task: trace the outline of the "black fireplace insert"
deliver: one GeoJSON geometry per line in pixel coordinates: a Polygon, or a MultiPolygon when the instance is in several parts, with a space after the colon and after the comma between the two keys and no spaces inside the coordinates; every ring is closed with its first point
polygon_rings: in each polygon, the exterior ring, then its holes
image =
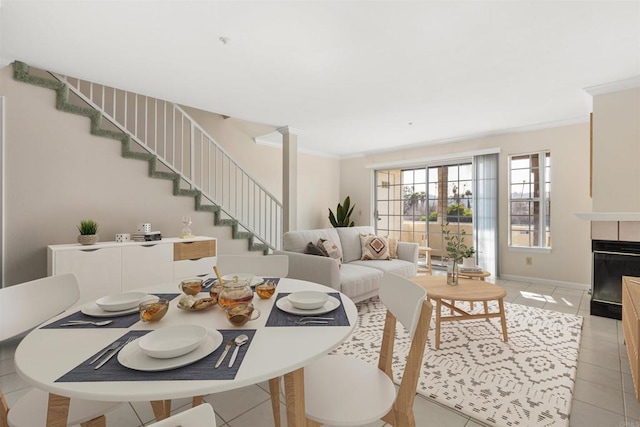
{"type": "Polygon", "coordinates": [[[590,308],[591,314],[620,320],[622,312],[622,276],[640,276],[640,242],[607,241],[599,240],[592,240],[592,247],[593,257],[592,294],[590,308]]]}

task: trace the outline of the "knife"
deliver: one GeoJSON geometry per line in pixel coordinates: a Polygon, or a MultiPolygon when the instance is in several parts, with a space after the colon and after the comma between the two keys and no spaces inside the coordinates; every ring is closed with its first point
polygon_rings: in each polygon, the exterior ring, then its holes
{"type": "Polygon", "coordinates": [[[223,352],[218,360],[215,365],[215,368],[218,368],[222,363],[228,352],[232,346],[234,342],[234,341],[232,338],[227,344],[223,352]]]}

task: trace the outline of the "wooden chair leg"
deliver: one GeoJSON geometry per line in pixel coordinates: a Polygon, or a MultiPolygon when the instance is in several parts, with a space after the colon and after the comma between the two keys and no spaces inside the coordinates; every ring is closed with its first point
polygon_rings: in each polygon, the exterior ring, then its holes
{"type": "Polygon", "coordinates": [[[86,422],[79,424],[83,427],[106,427],[106,418],[103,414],[102,416],[98,417],[86,422]]]}
{"type": "Polygon", "coordinates": [[[157,421],[167,418],[170,416],[171,406],[171,400],[163,400],[159,401],[150,401],[156,420],[157,421]]]}
{"type": "Polygon", "coordinates": [[[269,387],[271,399],[272,409],[274,421],[274,427],[281,427],[280,406],[280,402],[279,398],[280,392],[280,378],[276,377],[269,380],[269,387]]]}
{"type": "Polygon", "coordinates": [[[47,424],[48,427],[65,426],[67,425],[68,414],[69,410],[70,398],[49,393],[48,401],[47,424]]]}

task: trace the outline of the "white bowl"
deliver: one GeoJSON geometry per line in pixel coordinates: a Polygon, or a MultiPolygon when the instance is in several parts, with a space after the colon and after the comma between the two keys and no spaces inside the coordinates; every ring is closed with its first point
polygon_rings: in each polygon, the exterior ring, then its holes
{"type": "Polygon", "coordinates": [[[162,359],[178,357],[188,353],[194,350],[203,342],[207,335],[207,329],[201,326],[195,325],[176,325],[155,330],[138,339],[138,344],[143,353],[150,357],[162,359]]]}
{"type": "Polygon", "coordinates": [[[328,298],[328,294],[323,292],[313,291],[298,291],[290,294],[288,297],[289,302],[296,308],[303,310],[311,310],[319,308],[323,306],[327,302],[328,298]]]}
{"type": "Polygon", "coordinates": [[[98,299],[94,302],[103,310],[113,312],[127,310],[135,307],[149,295],[147,293],[137,292],[127,292],[123,293],[109,295],[98,299]]]}

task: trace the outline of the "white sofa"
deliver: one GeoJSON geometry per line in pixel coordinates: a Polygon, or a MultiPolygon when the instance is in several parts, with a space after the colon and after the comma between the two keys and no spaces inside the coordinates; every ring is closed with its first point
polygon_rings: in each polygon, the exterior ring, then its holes
{"type": "Polygon", "coordinates": [[[294,231],[286,232],[283,237],[283,250],[274,253],[287,255],[289,259],[289,277],[315,282],[331,287],[342,292],[356,302],[376,296],[384,273],[389,272],[405,277],[411,277],[417,275],[418,249],[418,243],[398,242],[396,259],[386,260],[361,260],[362,252],[360,234],[376,234],[371,226],[361,226],[294,231]],[[322,256],[306,254],[305,249],[309,242],[316,244],[320,238],[329,240],[336,244],[343,254],[343,262],[340,268],[334,259],[322,256]]]}

